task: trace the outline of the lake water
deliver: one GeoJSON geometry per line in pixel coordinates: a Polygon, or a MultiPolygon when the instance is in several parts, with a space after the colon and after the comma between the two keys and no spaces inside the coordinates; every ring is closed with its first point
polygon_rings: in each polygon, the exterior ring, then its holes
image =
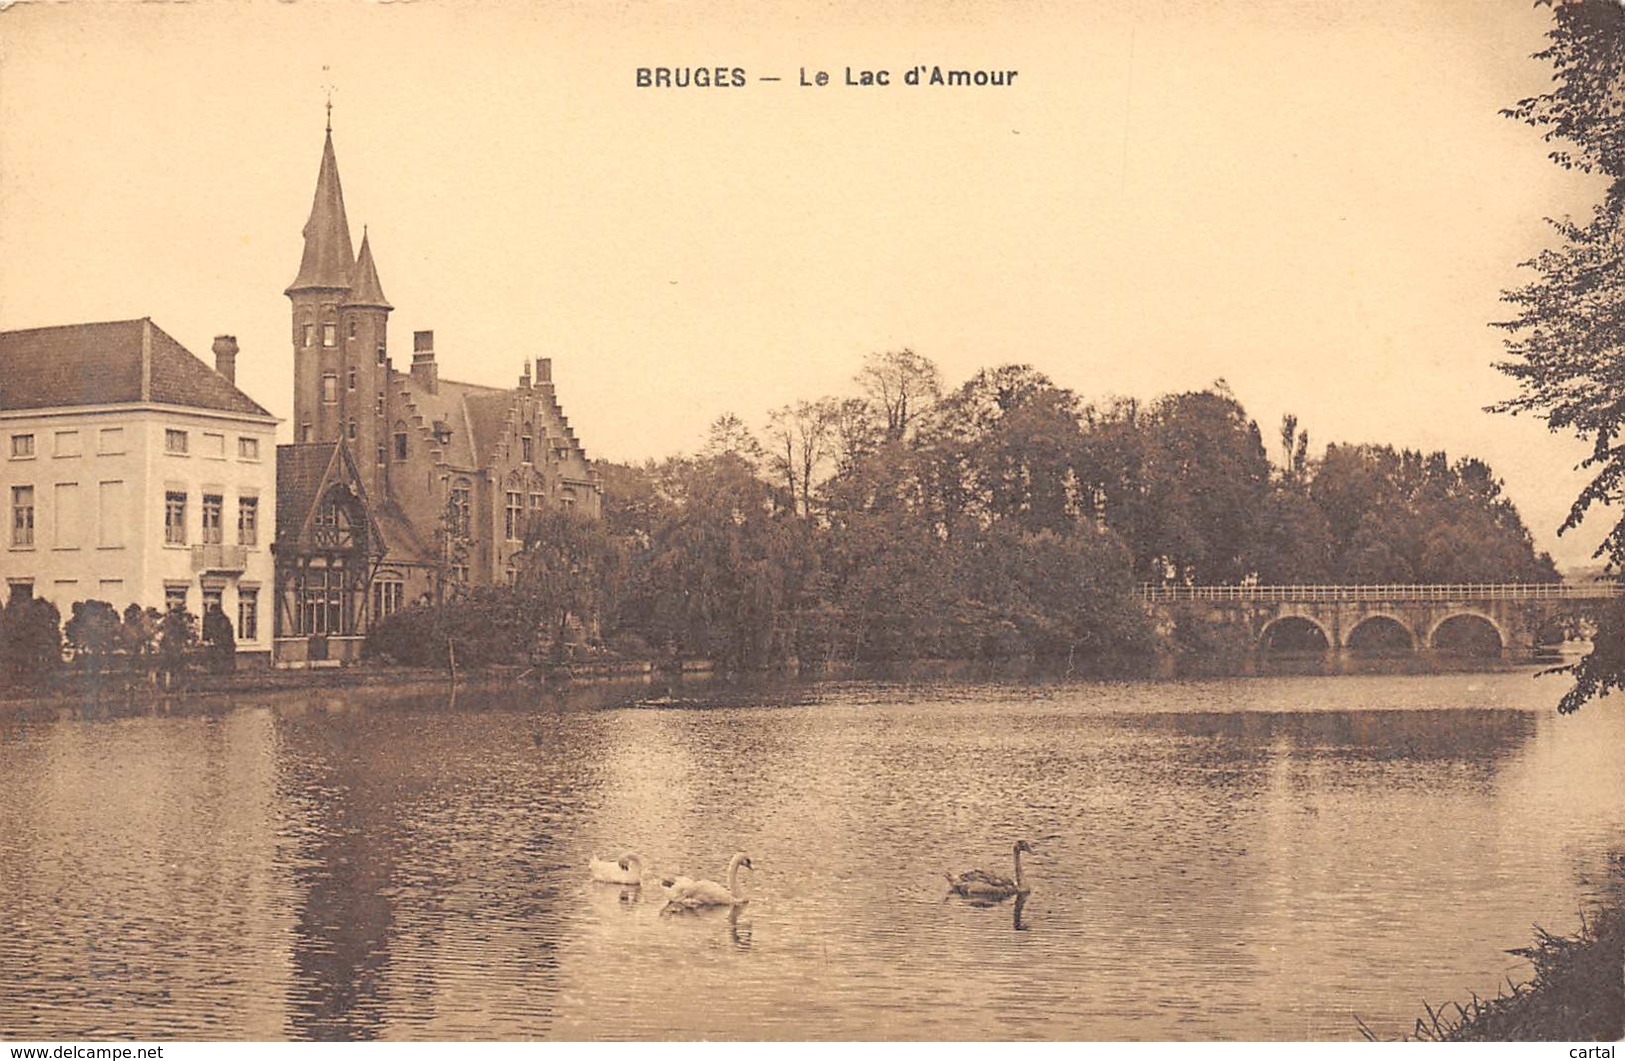
{"type": "Polygon", "coordinates": [[[1568,933],[1601,884],[1608,853],[1625,851],[1625,715],[1609,700],[1564,719],[1552,709],[1563,682],[1526,671],[1475,674],[1249,678],[1121,683],[854,682],[761,689],[686,687],[657,702],[647,685],[486,689],[280,693],[102,718],[67,709],[0,724],[0,1039],[284,1039],[758,1038],[1055,1039],[1357,1039],[1356,1015],[1384,1036],[1409,1031],[1423,1004],[1487,994],[1528,967],[1504,950],[1528,944],[1533,924],[1568,933]],[[720,878],[735,850],[751,855],[742,910],[663,917],[658,891],[591,883],[588,858],[638,851],[654,871],[720,878]],[[980,908],[948,896],[943,873],[981,866],[1009,874],[1012,843],[1028,839],[1028,901],[980,908]]]}

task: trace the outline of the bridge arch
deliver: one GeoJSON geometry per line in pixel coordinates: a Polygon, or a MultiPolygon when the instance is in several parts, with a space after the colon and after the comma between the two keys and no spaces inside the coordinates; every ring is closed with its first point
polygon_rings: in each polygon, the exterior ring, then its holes
{"type": "Polygon", "coordinates": [[[1288,651],[1325,652],[1332,648],[1335,640],[1327,629],[1318,619],[1302,614],[1283,614],[1268,621],[1259,632],[1257,644],[1262,651],[1288,651]]]}
{"type": "Polygon", "coordinates": [[[1501,655],[1510,643],[1507,632],[1495,618],[1481,611],[1464,609],[1453,611],[1436,621],[1426,635],[1425,644],[1432,649],[1460,654],[1494,656],[1501,655]]]}
{"type": "Polygon", "coordinates": [[[1415,632],[1398,616],[1385,612],[1376,612],[1364,616],[1350,628],[1343,646],[1355,652],[1388,653],[1405,653],[1414,652],[1417,646],[1415,632]]]}

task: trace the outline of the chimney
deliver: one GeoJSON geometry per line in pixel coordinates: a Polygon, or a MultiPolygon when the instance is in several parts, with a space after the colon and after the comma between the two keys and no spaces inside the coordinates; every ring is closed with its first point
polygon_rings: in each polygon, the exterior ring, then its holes
{"type": "Polygon", "coordinates": [[[434,350],[434,334],[432,330],[414,331],[413,340],[413,361],[410,374],[431,394],[437,393],[438,387],[437,369],[434,350]]]}
{"type": "Polygon", "coordinates": [[[536,383],[547,383],[551,382],[551,358],[536,358],[536,383]]]}
{"type": "Polygon", "coordinates": [[[235,386],[235,362],[238,351],[238,346],[235,337],[230,335],[219,335],[214,338],[212,348],[217,372],[235,386]]]}

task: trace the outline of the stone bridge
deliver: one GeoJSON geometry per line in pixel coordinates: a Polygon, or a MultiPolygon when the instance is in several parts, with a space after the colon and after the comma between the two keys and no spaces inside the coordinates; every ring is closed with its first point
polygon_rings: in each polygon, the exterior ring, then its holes
{"type": "Polygon", "coordinates": [[[1412,651],[1464,651],[1472,654],[1525,656],[1534,654],[1542,644],[1563,639],[1554,630],[1594,611],[1598,604],[1619,597],[1625,587],[1610,582],[1429,585],[1265,585],[1143,586],[1141,595],[1155,618],[1170,625],[1183,617],[1244,628],[1250,645],[1258,649],[1412,651]]]}

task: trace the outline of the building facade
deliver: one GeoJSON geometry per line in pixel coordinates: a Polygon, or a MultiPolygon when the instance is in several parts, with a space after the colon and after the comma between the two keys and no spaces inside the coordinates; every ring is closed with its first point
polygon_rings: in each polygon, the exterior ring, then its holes
{"type": "Polygon", "coordinates": [[[8,598],[38,597],[50,600],[67,619],[74,601],[103,600],[121,611],[131,603],[163,610],[178,606],[200,617],[215,605],[232,621],[241,653],[270,654],[274,581],[271,541],[276,519],[275,418],[234,386],[236,341],[227,335],[214,340],[215,368],[206,365],[148,319],[0,332],[0,496],[8,508],[2,560],[8,598]]]}
{"type": "Polygon", "coordinates": [[[393,307],[385,297],[367,233],[353,250],[330,127],[325,141],[298,274],[288,289],[294,369],[294,442],[278,451],[277,598],[277,655],[284,662],[354,659],[368,624],[413,601],[442,599],[465,588],[511,581],[530,517],[547,506],[572,507],[591,519],[600,514],[601,486],[556,397],[549,358],[527,359],[515,387],[499,388],[441,379],[433,331],[414,332],[409,365],[391,343],[388,326],[393,307]]]}

